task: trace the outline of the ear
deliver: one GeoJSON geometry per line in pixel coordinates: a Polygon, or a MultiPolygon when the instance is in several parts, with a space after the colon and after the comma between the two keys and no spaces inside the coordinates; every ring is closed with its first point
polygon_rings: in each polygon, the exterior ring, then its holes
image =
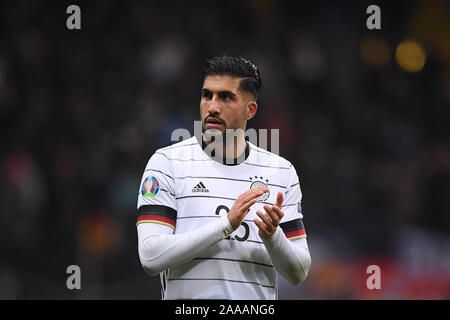
{"type": "Polygon", "coordinates": [[[249,120],[254,117],[257,111],[258,107],[257,103],[254,101],[249,101],[247,104],[247,110],[246,119],[249,120]]]}

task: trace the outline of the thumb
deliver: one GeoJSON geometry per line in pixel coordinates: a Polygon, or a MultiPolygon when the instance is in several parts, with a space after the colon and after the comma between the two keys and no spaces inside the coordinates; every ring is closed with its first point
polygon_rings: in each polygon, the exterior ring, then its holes
{"type": "Polygon", "coordinates": [[[276,206],[281,209],[281,208],[283,201],[283,196],[282,192],[278,192],[277,196],[277,200],[275,206],[276,206]]]}

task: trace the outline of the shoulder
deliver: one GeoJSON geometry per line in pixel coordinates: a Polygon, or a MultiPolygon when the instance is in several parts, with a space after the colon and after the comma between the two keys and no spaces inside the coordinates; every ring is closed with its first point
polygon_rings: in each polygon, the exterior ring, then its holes
{"type": "Polygon", "coordinates": [[[176,143],[169,146],[157,149],[150,158],[149,163],[154,165],[157,161],[161,166],[161,163],[165,163],[165,166],[173,167],[180,166],[184,166],[189,163],[193,161],[203,161],[208,160],[206,155],[202,151],[195,136],[176,143]]]}
{"type": "Polygon", "coordinates": [[[195,136],[184,140],[173,144],[166,147],[160,148],[155,151],[154,155],[159,155],[165,157],[169,160],[175,158],[186,158],[186,156],[191,155],[198,152],[198,142],[195,136]]]}
{"type": "Polygon", "coordinates": [[[293,169],[293,166],[290,161],[281,156],[261,148],[251,143],[249,143],[250,149],[254,154],[252,158],[257,160],[258,164],[266,164],[277,168],[289,170],[293,169]]]}
{"type": "Polygon", "coordinates": [[[165,147],[157,149],[155,153],[157,152],[167,154],[174,154],[185,151],[187,149],[195,147],[195,145],[198,145],[198,141],[194,135],[193,137],[189,138],[165,147]]]}
{"type": "Polygon", "coordinates": [[[176,169],[180,166],[186,165],[187,162],[194,157],[192,154],[197,153],[195,149],[195,144],[198,144],[195,137],[187,139],[162,148],[157,149],[150,157],[146,165],[144,172],[151,171],[155,173],[156,172],[168,178],[172,181],[175,181],[176,169]]]}

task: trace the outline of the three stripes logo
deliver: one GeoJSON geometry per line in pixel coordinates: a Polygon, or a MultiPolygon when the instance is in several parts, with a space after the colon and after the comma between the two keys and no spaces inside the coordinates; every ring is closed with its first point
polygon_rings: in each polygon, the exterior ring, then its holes
{"type": "Polygon", "coordinates": [[[202,182],[199,182],[192,190],[192,192],[203,192],[208,193],[209,191],[202,182]]]}

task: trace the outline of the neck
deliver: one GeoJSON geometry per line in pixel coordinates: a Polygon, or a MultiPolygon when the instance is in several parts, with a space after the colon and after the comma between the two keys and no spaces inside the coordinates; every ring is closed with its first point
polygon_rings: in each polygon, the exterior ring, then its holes
{"type": "Polygon", "coordinates": [[[224,138],[223,141],[206,141],[204,136],[202,139],[202,143],[204,151],[211,155],[215,160],[223,163],[224,164],[239,164],[244,161],[247,157],[249,152],[247,143],[246,142],[244,136],[235,136],[228,138],[224,138]]]}

